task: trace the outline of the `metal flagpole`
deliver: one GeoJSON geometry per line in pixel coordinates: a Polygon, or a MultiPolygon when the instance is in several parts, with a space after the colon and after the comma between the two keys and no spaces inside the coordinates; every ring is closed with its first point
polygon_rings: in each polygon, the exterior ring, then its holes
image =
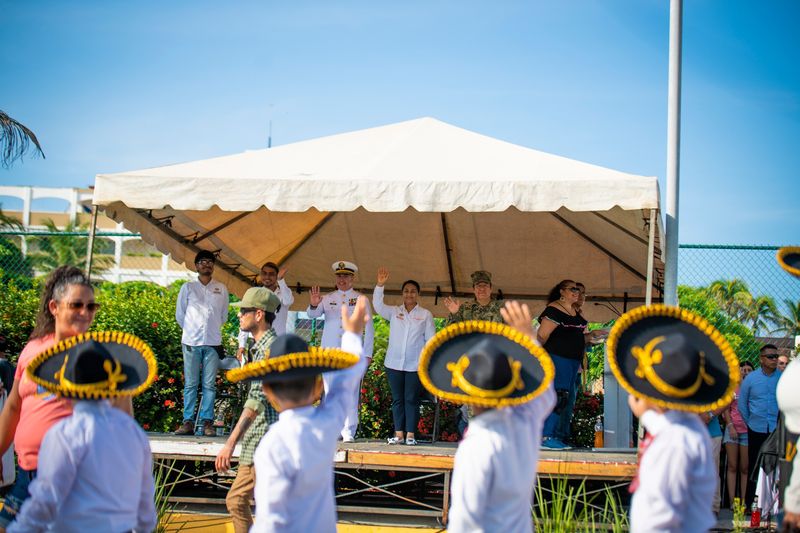
{"type": "Polygon", "coordinates": [[[668,305],[677,305],[678,233],[680,129],[681,77],[682,29],[682,0],[670,0],[669,74],[668,87],[668,121],[666,201],[666,236],[665,259],[664,302],[668,305]]]}

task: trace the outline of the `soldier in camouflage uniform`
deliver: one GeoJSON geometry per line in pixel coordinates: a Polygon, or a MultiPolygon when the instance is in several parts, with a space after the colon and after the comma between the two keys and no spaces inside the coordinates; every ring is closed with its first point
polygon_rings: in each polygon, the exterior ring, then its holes
{"type": "Polygon", "coordinates": [[[450,312],[447,321],[448,325],[461,321],[472,320],[481,320],[504,323],[500,311],[503,302],[492,298],[491,272],[480,270],[472,273],[471,278],[475,295],[475,301],[460,303],[458,299],[449,297],[445,298],[443,303],[450,312]]]}

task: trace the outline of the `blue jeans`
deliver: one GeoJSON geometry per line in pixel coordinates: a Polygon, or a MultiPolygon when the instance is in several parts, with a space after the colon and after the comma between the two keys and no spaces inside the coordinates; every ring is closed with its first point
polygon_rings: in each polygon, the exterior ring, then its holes
{"type": "Polygon", "coordinates": [[[543,437],[554,437],[564,441],[568,440],[571,435],[571,420],[575,402],[577,386],[578,371],[581,365],[581,361],[577,359],[570,359],[551,354],[555,368],[554,387],[558,396],[556,409],[546,418],[543,429],[543,437]]]}
{"type": "Polygon", "coordinates": [[[16,516],[25,500],[30,496],[28,488],[32,480],[35,479],[37,471],[33,470],[28,471],[18,467],[14,484],[8,493],[6,494],[2,510],[0,510],[0,527],[7,528],[9,524],[15,520],[16,516]]]}
{"type": "Polygon", "coordinates": [[[392,412],[395,432],[417,433],[419,418],[421,383],[417,372],[403,371],[385,368],[392,395],[392,412]]]}
{"type": "Polygon", "coordinates": [[[184,404],[183,421],[194,421],[194,417],[197,400],[198,388],[202,372],[202,395],[199,415],[199,419],[203,421],[214,421],[214,404],[216,392],[216,377],[220,361],[217,351],[212,346],[190,346],[182,344],[184,367],[184,404]]]}

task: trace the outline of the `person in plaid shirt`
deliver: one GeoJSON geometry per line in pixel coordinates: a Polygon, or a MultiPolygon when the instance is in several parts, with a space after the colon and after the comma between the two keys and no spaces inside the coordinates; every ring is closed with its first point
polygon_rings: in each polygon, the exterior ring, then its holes
{"type": "MultiPolygon", "coordinates": [[[[237,475],[226,498],[226,503],[236,533],[246,533],[253,523],[250,501],[254,494],[255,482],[255,471],[253,465],[253,457],[254,451],[271,424],[277,421],[278,415],[264,395],[260,383],[252,383],[243,410],[236,425],[225,444],[216,457],[215,466],[218,472],[228,471],[231,466],[231,458],[236,444],[241,440],[242,444],[237,475]]],[[[250,361],[263,360],[276,336],[272,324],[281,305],[280,300],[276,294],[264,287],[255,287],[247,290],[241,302],[232,305],[240,307],[238,315],[241,330],[250,333],[256,341],[250,349],[250,361]]]]}

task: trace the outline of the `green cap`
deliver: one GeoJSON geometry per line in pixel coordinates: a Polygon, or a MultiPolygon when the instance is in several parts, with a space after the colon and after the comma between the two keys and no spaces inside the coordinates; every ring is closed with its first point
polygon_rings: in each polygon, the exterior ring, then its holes
{"type": "Polygon", "coordinates": [[[281,304],[280,300],[276,294],[270,290],[264,287],[252,287],[246,291],[241,301],[231,304],[232,307],[256,308],[269,312],[274,313],[281,304]]]}
{"type": "Polygon", "coordinates": [[[482,282],[487,283],[490,285],[492,284],[491,273],[487,271],[483,270],[478,270],[471,274],[472,285],[474,286],[477,284],[482,282]]]}

